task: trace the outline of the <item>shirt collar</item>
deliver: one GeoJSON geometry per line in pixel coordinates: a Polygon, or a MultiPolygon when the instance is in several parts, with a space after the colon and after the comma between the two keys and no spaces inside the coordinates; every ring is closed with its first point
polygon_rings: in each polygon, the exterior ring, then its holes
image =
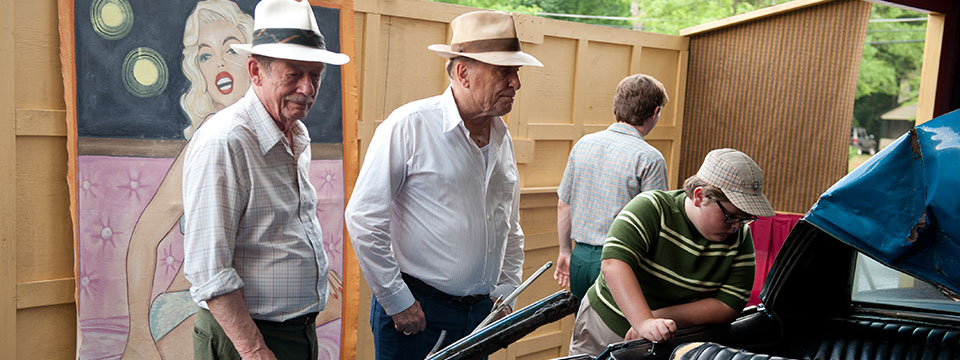
{"type": "Polygon", "coordinates": [[[608,130],[632,136],[642,139],[644,138],[637,129],[631,125],[619,121],[608,126],[608,130]]]}
{"type": "MultiPolygon", "coordinates": [[[[456,129],[459,125],[463,124],[463,120],[461,116],[452,92],[452,87],[448,86],[440,98],[443,115],[443,132],[448,132],[456,129]]],[[[490,139],[501,139],[506,132],[506,125],[500,116],[491,121],[491,128],[490,139]]],[[[466,130],[465,125],[462,127],[466,130]]]]}
{"type": "MultiPolygon", "coordinates": [[[[248,110],[251,116],[251,123],[254,129],[257,134],[257,138],[262,156],[279,143],[283,142],[285,137],[254,91],[251,86],[241,101],[245,102],[248,110]]],[[[306,147],[310,140],[305,127],[303,123],[298,120],[293,125],[293,136],[294,144],[290,145],[294,155],[299,155],[306,147]]]]}

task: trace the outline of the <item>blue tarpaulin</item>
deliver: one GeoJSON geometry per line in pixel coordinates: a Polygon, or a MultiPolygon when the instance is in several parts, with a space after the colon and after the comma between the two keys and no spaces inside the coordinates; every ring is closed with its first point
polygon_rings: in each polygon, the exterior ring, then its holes
{"type": "Polygon", "coordinates": [[[806,215],[806,220],[837,238],[859,249],[869,256],[891,267],[911,275],[943,286],[960,294],[960,181],[960,111],[955,111],[915,127],[828,189],[806,215]],[[927,225],[921,228],[914,239],[910,239],[911,231],[924,214],[927,225]]]}

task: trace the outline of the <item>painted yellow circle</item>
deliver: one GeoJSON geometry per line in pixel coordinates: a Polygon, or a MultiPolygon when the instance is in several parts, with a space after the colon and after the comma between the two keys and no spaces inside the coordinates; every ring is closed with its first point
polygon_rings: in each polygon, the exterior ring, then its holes
{"type": "Polygon", "coordinates": [[[131,6],[128,0],[93,0],[90,9],[90,19],[94,32],[105,39],[110,40],[117,40],[123,38],[128,35],[132,28],[134,20],[134,14],[131,6]]]}
{"type": "Polygon", "coordinates": [[[115,3],[108,3],[103,6],[100,13],[104,24],[109,27],[118,27],[123,24],[124,19],[124,15],[122,9],[115,3]]]}
{"type": "Polygon", "coordinates": [[[158,71],[156,65],[153,61],[145,59],[137,59],[133,68],[133,74],[136,81],[145,86],[150,86],[156,83],[158,78],[158,71]]]}
{"type": "Polygon", "coordinates": [[[152,97],[161,94],[166,88],[169,79],[169,72],[164,59],[156,50],[146,47],[139,47],[130,51],[126,56],[123,62],[122,69],[122,80],[125,86],[130,93],[138,97],[145,98],[152,97]]]}

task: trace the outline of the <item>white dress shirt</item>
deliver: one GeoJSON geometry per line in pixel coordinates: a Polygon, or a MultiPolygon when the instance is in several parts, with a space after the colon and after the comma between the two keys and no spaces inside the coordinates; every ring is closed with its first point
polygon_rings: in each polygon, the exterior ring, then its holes
{"type": "Polygon", "coordinates": [[[187,148],[183,169],[185,275],[192,284],[190,292],[193,299],[206,309],[206,299],[241,289],[246,306],[253,319],[279,321],[322,310],[326,303],[328,262],[322,246],[322,233],[316,214],[316,192],[309,180],[310,140],[304,125],[299,120],[294,125],[292,148],[251,88],[239,101],[214,115],[195,133],[187,148]]]}
{"type": "Polygon", "coordinates": [[[519,223],[520,183],[514,156],[512,140],[501,118],[491,121],[487,159],[469,135],[454,101],[452,91],[449,87],[442,95],[408,103],[395,110],[376,130],[345,213],[346,224],[361,267],[373,293],[390,316],[400,312],[414,304],[414,298],[399,272],[411,275],[448,294],[458,296],[489,294],[493,298],[507,295],[520,285],[523,259],[523,235],[519,223]]]}

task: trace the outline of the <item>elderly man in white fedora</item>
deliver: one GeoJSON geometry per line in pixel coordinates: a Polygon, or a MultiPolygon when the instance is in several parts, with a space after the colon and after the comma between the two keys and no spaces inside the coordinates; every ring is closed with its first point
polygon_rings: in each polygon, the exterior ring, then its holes
{"type": "Polygon", "coordinates": [[[446,329],[445,346],[470,333],[491,310],[495,300],[512,292],[520,284],[523,258],[523,234],[519,224],[520,183],[510,133],[501,117],[510,111],[520,85],[519,72],[520,66],[543,66],[537,59],[521,50],[512,14],[479,10],[462,15],[452,20],[452,45],[436,44],[427,48],[448,59],[447,71],[451,85],[441,95],[408,103],[398,108],[375,130],[346,213],[346,224],[362,269],[373,294],[370,316],[377,359],[423,359],[446,329]]]}
{"type": "Polygon", "coordinates": [[[202,307],[195,320],[194,351],[196,359],[317,359],[317,342],[314,321],[327,302],[327,258],[323,250],[321,229],[315,212],[317,199],[315,190],[309,181],[310,138],[302,121],[317,97],[325,64],[340,65],[349,61],[348,55],[327,51],[312,9],[307,1],[283,0],[263,0],[256,6],[253,44],[232,45],[235,50],[250,55],[247,66],[252,86],[240,100],[212,116],[195,134],[186,151],[183,174],[185,276],[191,282],[190,295],[202,307]]]}

